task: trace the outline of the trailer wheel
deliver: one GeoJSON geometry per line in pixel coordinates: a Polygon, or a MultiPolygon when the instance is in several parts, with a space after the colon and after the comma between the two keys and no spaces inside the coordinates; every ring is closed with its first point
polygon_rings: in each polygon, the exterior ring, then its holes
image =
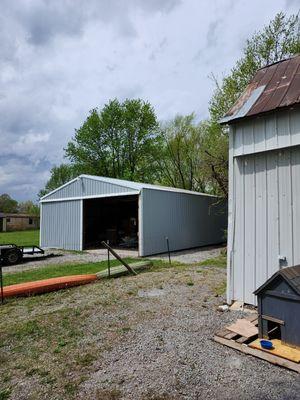
{"type": "Polygon", "coordinates": [[[22,258],[22,254],[20,250],[18,249],[11,249],[7,251],[3,255],[3,260],[6,265],[12,265],[16,264],[20,262],[22,258]]]}

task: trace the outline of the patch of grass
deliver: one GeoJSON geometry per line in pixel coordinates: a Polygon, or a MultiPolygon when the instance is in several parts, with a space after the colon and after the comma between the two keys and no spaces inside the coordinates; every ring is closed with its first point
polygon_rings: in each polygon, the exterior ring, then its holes
{"type": "Polygon", "coordinates": [[[26,246],[31,245],[39,245],[39,230],[28,230],[26,231],[4,232],[0,232],[0,244],[11,243],[18,245],[22,245],[26,246]]]}
{"type": "Polygon", "coordinates": [[[86,367],[87,366],[91,365],[97,358],[95,355],[88,353],[78,356],[76,361],[77,365],[86,367]]]}
{"type": "Polygon", "coordinates": [[[78,387],[78,384],[71,382],[69,382],[64,385],[65,392],[69,395],[73,396],[77,391],[78,387]]]}
{"type": "Polygon", "coordinates": [[[150,259],[150,260],[153,264],[153,266],[151,269],[151,271],[161,271],[167,268],[172,268],[177,267],[184,268],[188,268],[188,265],[186,264],[181,263],[177,261],[172,261],[171,264],[167,261],[154,259],[150,259]]]}
{"type": "Polygon", "coordinates": [[[198,264],[200,266],[214,266],[218,267],[225,268],[227,264],[227,260],[226,255],[222,255],[222,254],[219,256],[214,258],[210,258],[206,260],[205,260],[198,264]]]}
{"type": "Polygon", "coordinates": [[[187,284],[189,286],[194,286],[194,282],[192,281],[188,281],[187,284]]]}
{"type": "Polygon", "coordinates": [[[121,397],[121,392],[117,389],[104,390],[98,389],[96,393],[95,400],[119,400],[122,396],[121,397]]]}
{"type": "Polygon", "coordinates": [[[122,328],[121,329],[122,334],[123,333],[126,333],[132,330],[131,329],[130,327],[124,327],[122,328]]]}
{"type": "Polygon", "coordinates": [[[38,337],[41,335],[41,328],[36,320],[29,320],[16,325],[15,330],[13,333],[16,338],[21,338],[25,336],[30,336],[31,338],[38,337]]]}
{"type": "MultiPolygon", "coordinates": [[[[13,273],[6,273],[3,280],[4,286],[20,283],[28,282],[57,277],[74,275],[85,274],[93,274],[103,270],[107,268],[107,261],[102,261],[97,263],[77,264],[71,264],[51,265],[42,268],[22,271],[13,273]]],[[[111,267],[115,267],[121,264],[118,260],[111,260],[111,267]]],[[[127,258],[125,259],[128,263],[136,261],[136,259],[131,258],[127,258]]]]}
{"type": "Polygon", "coordinates": [[[225,294],[226,290],[226,281],[223,282],[218,286],[214,288],[215,294],[219,296],[220,295],[221,295],[225,294]]]}
{"type": "Polygon", "coordinates": [[[0,390],[0,400],[4,400],[9,399],[11,392],[9,389],[3,389],[5,390],[0,390]]]}

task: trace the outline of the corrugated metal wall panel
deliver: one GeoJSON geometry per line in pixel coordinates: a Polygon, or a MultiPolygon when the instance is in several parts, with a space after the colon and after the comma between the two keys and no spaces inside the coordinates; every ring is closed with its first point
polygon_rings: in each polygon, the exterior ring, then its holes
{"type": "Polygon", "coordinates": [[[291,164],[291,150],[285,150],[278,153],[278,168],[279,190],[279,232],[280,244],[279,249],[281,254],[287,257],[288,263],[290,266],[294,264],[293,249],[293,240],[292,231],[293,227],[292,218],[292,197],[291,164]]]}
{"type": "Polygon", "coordinates": [[[236,260],[239,260],[240,268],[235,268],[233,273],[234,295],[235,297],[240,299],[244,297],[245,287],[244,289],[245,280],[244,271],[245,267],[244,262],[244,231],[245,233],[244,224],[245,217],[244,210],[244,163],[238,163],[235,167],[236,181],[235,192],[235,196],[240,200],[235,203],[235,219],[240,222],[235,226],[234,238],[238,239],[234,243],[234,265],[236,265],[236,260]]]}
{"type": "Polygon", "coordinates": [[[261,152],[269,150],[274,150],[291,146],[292,145],[300,145],[300,110],[299,107],[297,108],[270,114],[254,118],[240,122],[233,127],[234,136],[233,145],[233,155],[237,156],[261,152]]]}
{"type": "MultiPolygon", "coordinates": [[[[255,280],[255,260],[252,255],[255,254],[256,244],[256,240],[255,229],[256,223],[255,206],[256,196],[255,177],[253,173],[254,167],[254,161],[252,157],[247,157],[244,164],[244,191],[245,211],[247,208],[248,212],[245,212],[245,220],[244,227],[248,227],[244,231],[244,240],[243,244],[244,260],[244,275],[243,279],[244,291],[246,293],[251,293],[255,280]],[[252,273],[254,270],[254,274],[252,273]]],[[[252,295],[251,302],[254,301],[254,295],[252,295]]]]}
{"type": "Polygon", "coordinates": [[[253,292],[280,268],[278,256],[286,256],[286,262],[281,263],[282,267],[300,264],[300,247],[298,243],[300,235],[300,146],[277,151],[267,152],[234,158],[234,214],[235,224],[233,243],[233,296],[233,300],[243,300],[247,303],[254,304],[255,300],[253,292]]]}
{"type": "Polygon", "coordinates": [[[114,194],[130,192],[136,192],[134,189],[126,188],[118,185],[100,181],[87,178],[83,177],[63,187],[46,198],[45,200],[56,199],[70,198],[74,197],[89,196],[99,195],[114,194]]]}
{"type": "Polygon", "coordinates": [[[42,203],[42,213],[41,218],[42,222],[41,227],[41,246],[46,247],[61,248],[71,250],[81,250],[81,200],[76,200],[74,201],[67,201],[47,203],[42,203]]]}
{"type": "Polygon", "coordinates": [[[300,112],[294,112],[290,113],[290,121],[289,121],[291,136],[291,143],[292,145],[296,145],[300,143],[300,112]]]}
{"type": "Polygon", "coordinates": [[[294,245],[293,249],[294,255],[294,263],[296,264],[300,263],[300,243],[299,245],[300,239],[300,151],[294,150],[291,155],[292,173],[292,187],[293,209],[293,231],[294,245]]]}
{"type": "Polygon", "coordinates": [[[141,255],[145,256],[152,254],[162,253],[166,252],[166,244],[165,237],[168,236],[171,250],[177,250],[219,243],[224,241],[224,231],[227,227],[227,208],[224,204],[215,206],[216,198],[205,196],[192,195],[181,193],[163,191],[147,189],[142,189],[142,208],[141,237],[143,242],[141,246],[141,255]]]}
{"type": "MultiPolygon", "coordinates": [[[[256,192],[254,208],[255,206],[255,229],[256,243],[255,247],[256,249],[255,266],[256,286],[259,286],[264,283],[267,278],[267,188],[266,184],[267,180],[266,167],[266,153],[255,155],[254,168],[256,192]]],[[[251,211],[245,208],[245,212],[251,211]]],[[[253,296],[251,292],[251,297],[253,300],[253,296]]]]}
{"type": "Polygon", "coordinates": [[[267,222],[267,237],[268,241],[267,246],[267,276],[270,276],[278,270],[278,254],[280,253],[279,248],[279,214],[278,191],[278,166],[277,157],[274,152],[270,152],[266,154],[267,160],[267,172],[266,170],[267,178],[267,217],[266,215],[267,222]]]}
{"type": "MultiPolygon", "coordinates": [[[[265,150],[266,149],[265,130],[265,119],[263,118],[256,118],[253,122],[254,143],[254,152],[260,152],[265,150]]],[[[242,153],[245,154],[245,153],[246,152],[242,153]]]]}

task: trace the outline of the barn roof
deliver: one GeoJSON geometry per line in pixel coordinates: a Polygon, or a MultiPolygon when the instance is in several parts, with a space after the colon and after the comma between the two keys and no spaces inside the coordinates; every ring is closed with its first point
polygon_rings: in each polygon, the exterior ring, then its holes
{"type": "Polygon", "coordinates": [[[300,54],[267,66],[258,70],[253,79],[248,85],[243,93],[232,107],[220,121],[221,124],[230,123],[239,119],[256,115],[290,106],[295,105],[300,103],[300,54]]]}
{"type": "Polygon", "coordinates": [[[281,276],[295,291],[299,296],[300,294],[300,265],[284,268],[278,271],[273,275],[261,286],[253,293],[256,295],[263,291],[266,287],[267,288],[270,283],[279,276],[281,276]]]}
{"type": "MultiPolygon", "coordinates": [[[[126,193],[127,194],[138,194],[143,189],[150,189],[171,192],[183,193],[195,195],[200,196],[219,197],[213,195],[177,188],[149,184],[118,179],[113,178],[82,174],[76,178],[68,182],[54,190],[45,195],[46,196],[41,197],[40,202],[49,201],[52,199],[54,194],[61,191],[69,186],[69,187],[81,178],[90,180],[91,181],[99,182],[110,185],[114,185],[115,187],[122,188],[126,193]]],[[[86,197],[87,196],[77,195],[76,198],[86,197]]],[[[97,195],[96,190],[93,194],[97,195]]]]}

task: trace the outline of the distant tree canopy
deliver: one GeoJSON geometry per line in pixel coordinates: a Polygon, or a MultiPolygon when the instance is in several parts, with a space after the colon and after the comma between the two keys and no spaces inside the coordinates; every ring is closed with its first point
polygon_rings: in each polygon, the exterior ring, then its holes
{"type": "Polygon", "coordinates": [[[82,173],[124,179],[148,182],[156,181],[157,172],[155,166],[160,156],[162,144],[158,121],[153,108],[149,103],[139,99],[127,99],[123,103],[115,99],[108,102],[101,110],[97,109],[91,110],[87,118],[81,127],[75,131],[74,137],[66,146],[65,155],[70,164],[62,164],[57,167],[52,167],[51,176],[44,189],[40,191],[39,196],[43,195],[82,173]]]}
{"type": "Polygon", "coordinates": [[[195,114],[191,114],[186,116],[176,116],[173,120],[161,124],[161,134],[165,145],[161,148],[161,156],[158,161],[160,174],[159,179],[160,183],[169,186],[177,187],[189,190],[200,191],[206,191],[208,188],[208,183],[205,176],[202,173],[201,149],[202,143],[202,129],[201,124],[197,124],[195,120],[195,114]]]}
{"type": "Polygon", "coordinates": [[[28,214],[33,216],[37,216],[40,214],[40,210],[38,205],[34,203],[30,200],[22,202],[21,201],[18,205],[18,212],[28,214]]]}
{"type": "Polygon", "coordinates": [[[7,194],[3,194],[1,195],[0,196],[0,212],[7,213],[24,213],[32,215],[39,215],[39,206],[31,201],[27,201],[18,203],[18,201],[11,198],[11,196],[7,194]]]}
{"type": "Polygon", "coordinates": [[[78,169],[87,173],[117,178],[150,182],[154,179],[153,163],[156,159],[160,149],[159,145],[158,124],[154,110],[150,104],[139,99],[130,100],[126,100],[122,103],[115,99],[106,104],[102,110],[94,109],[80,128],[76,130],[74,138],[68,144],[66,150],[66,155],[73,165],[77,165],[78,169]]]}
{"type": "Polygon", "coordinates": [[[18,202],[10,197],[8,194],[3,194],[1,195],[0,196],[0,212],[7,213],[17,213],[18,211],[18,202]]]}
{"type": "Polygon", "coordinates": [[[63,164],[51,170],[51,177],[41,195],[46,193],[81,173],[85,173],[152,183],[158,183],[193,190],[206,192],[226,197],[228,193],[228,135],[226,129],[217,122],[234,104],[258,69],[271,63],[276,62],[300,52],[300,24],[298,15],[288,16],[281,12],[265,27],[247,40],[242,56],[229,73],[220,82],[213,76],[216,87],[209,104],[209,119],[197,122],[194,114],[179,116],[168,122],[158,123],[153,107],[147,102],[140,99],[126,100],[122,102],[113,99],[101,109],[92,110],[83,125],[75,132],[75,136],[68,144],[64,152],[70,164],[63,164]]]}
{"type": "Polygon", "coordinates": [[[40,191],[38,195],[40,197],[41,197],[72,179],[81,173],[77,167],[73,165],[67,164],[61,164],[61,165],[53,167],[50,172],[51,174],[50,178],[46,184],[45,188],[40,191]]]}
{"type": "Polygon", "coordinates": [[[210,116],[213,121],[218,121],[232,106],[245,89],[247,85],[253,78],[257,70],[260,68],[289,57],[300,52],[300,23],[298,14],[289,16],[280,11],[268,25],[248,39],[244,48],[242,57],[235,64],[228,76],[224,77],[220,83],[214,78],[216,85],[216,89],[210,102],[210,116]]]}

